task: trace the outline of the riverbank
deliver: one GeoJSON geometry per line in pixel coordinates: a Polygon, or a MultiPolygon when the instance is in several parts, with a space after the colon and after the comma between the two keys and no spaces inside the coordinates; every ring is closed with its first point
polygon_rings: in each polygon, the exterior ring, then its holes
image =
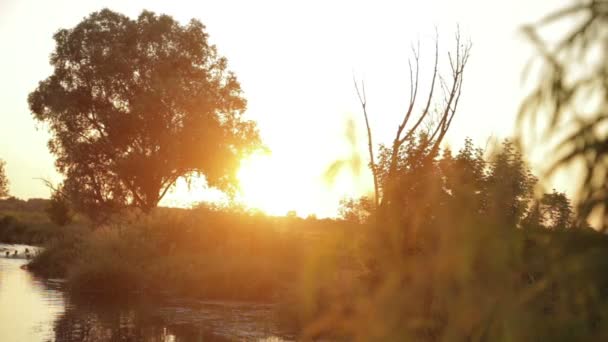
{"type": "MultiPolygon", "coordinates": [[[[411,316],[428,315],[427,324],[441,324],[462,334],[486,323],[478,319],[501,303],[505,310],[499,320],[514,324],[520,335],[532,331],[527,327],[534,325],[539,336],[557,337],[569,330],[576,331],[577,336],[599,336],[608,302],[604,291],[608,283],[604,270],[608,253],[608,236],[589,229],[554,230],[534,228],[521,229],[482,221],[464,222],[441,230],[441,235],[433,236],[437,228],[417,231],[417,239],[405,240],[428,243],[423,246],[434,253],[408,250],[388,250],[392,241],[383,239],[384,225],[375,226],[374,234],[366,234],[366,226],[339,221],[277,217],[211,210],[203,208],[191,210],[161,210],[150,215],[97,228],[82,227],[64,230],[60,238],[49,241],[44,250],[28,266],[35,274],[47,277],[64,277],[67,293],[84,298],[122,300],[135,296],[151,302],[160,299],[186,298],[193,303],[224,302],[270,305],[274,324],[296,336],[330,336],[347,337],[359,332],[367,334],[373,327],[400,326],[400,322],[387,320],[386,312],[417,309],[411,316]],[[467,320],[439,322],[444,312],[467,320]],[[566,327],[556,332],[554,320],[566,327]],[[385,312],[371,315],[379,307],[385,312]],[[526,322],[518,321],[519,316],[526,316],[526,322]]],[[[411,331],[429,335],[427,328],[414,326],[411,331]]]]}
{"type": "Polygon", "coordinates": [[[0,243],[11,244],[23,244],[35,246],[42,246],[69,236],[74,236],[83,234],[90,230],[90,224],[87,219],[79,215],[75,215],[72,223],[61,226],[52,222],[47,211],[51,201],[44,199],[30,199],[26,201],[15,198],[0,200],[0,243]]]}
{"type": "Polygon", "coordinates": [[[134,292],[152,295],[167,295],[209,300],[238,300],[264,302],[275,302],[301,280],[301,270],[322,255],[325,263],[340,262],[344,264],[352,262],[358,226],[341,221],[292,218],[217,211],[202,208],[190,210],[163,210],[144,218],[93,229],[66,229],[60,238],[51,240],[43,251],[30,264],[30,269],[36,274],[47,277],[65,277],[71,291],[106,293],[118,296],[134,292]]]}
{"type": "MultiPolygon", "coordinates": [[[[64,281],[37,277],[23,268],[27,261],[23,259],[0,258],[0,319],[3,323],[0,332],[3,341],[46,341],[67,342],[87,340],[97,341],[118,340],[143,340],[187,342],[200,340],[222,342],[246,340],[281,342],[293,340],[293,336],[277,327],[273,305],[244,302],[206,301],[187,300],[174,298],[155,299],[144,296],[118,297],[102,295],[89,295],[68,291],[64,281]]],[[[6,245],[0,244],[0,248],[22,250],[36,248],[28,245],[6,245]]]]}

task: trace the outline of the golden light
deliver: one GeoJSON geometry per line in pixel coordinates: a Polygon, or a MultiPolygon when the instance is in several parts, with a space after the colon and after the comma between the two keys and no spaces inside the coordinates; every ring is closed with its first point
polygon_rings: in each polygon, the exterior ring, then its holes
{"type": "Polygon", "coordinates": [[[306,159],[302,159],[298,154],[279,154],[275,155],[271,154],[255,154],[243,160],[238,175],[240,187],[239,201],[243,203],[246,207],[258,209],[270,215],[284,215],[291,211],[295,211],[298,216],[303,217],[314,215],[318,217],[333,217],[337,216],[340,199],[347,197],[360,196],[367,183],[361,180],[361,175],[356,175],[347,168],[338,173],[330,183],[327,179],[325,169],[319,169],[306,163],[306,159]]]}
{"type": "Polygon", "coordinates": [[[270,215],[283,215],[294,209],[298,215],[303,216],[315,213],[317,208],[314,208],[314,190],[310,183],[311,176],[300,168],[289,166],[295,166],[288,160],[282,160],[267,154],[255,154],[242,161],[238,175],[240,190],[239,200],[248,207],[258,209],[270,215]]]}
{"type": "MultiPolygon", "coordinates": [[[[320,218],[327,217],[335,217],[338,213],[341,199],[358,197],[370,191],[369,184],[365,181],[371,175],[365,174],[356,174],[347,167],[341,169],[328,180],[327,173],[327,167],[320,167],[297,153],[289,153],[283,150],[273,153],[257,153],[242,160],[237,176],[239,189],[233,201],[247,208],[259,210],[269,215],[283,216],[294,210],[299,217],[314,215],[320,218]]],[[[202,202],[208,202],[224,204],[229,204],[228,196],[216,189],[209,188],[203,177],[199,178],[194,177],[189,183],[180,178],[160,204],[164,206],[187,208],[202,202]]]]}

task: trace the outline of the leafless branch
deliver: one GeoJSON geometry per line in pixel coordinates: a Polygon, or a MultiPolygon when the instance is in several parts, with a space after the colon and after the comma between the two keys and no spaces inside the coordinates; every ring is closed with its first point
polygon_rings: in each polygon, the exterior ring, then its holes
{"type": "MultiPolygon", "coordinates": [[[[413,125],[408,126],[415,110],[419,86],[420,58],[420,47],[412,48],[413,57],[408,61],[410,85],[410,99],[405,113],[396,133],[390,153],[387,178],[391,177],[397,169],[399,154],[402,145],[418,133],[423,122],[424,127],[430,134],[431,155],[436,153],[450,126],[455,116],[462,91],[463,77],[464,70],[469,58],[471,46],[470,42],[462,43],[459,29],[455,35],[456,45],[455,55],[448,53],[451,73],[450,85],[439,73],[439,40],[437,34],[435,41],[435,58],[432,72],[431,83],[429,91],[419,115],[413,125]],[[431,113],[430,109],[435,100],[435,88],[438,81],[444,96],[442,108],[431,113]],[[435,117],[435,113],[439,114],[435,117]]],[[[374,185],[376,197],[376,207],[381,205],[382,200],[379,193],[378,174],[374,160],[372,137],[367,110],[367,100],[365,94],[364,84],[362,82],[362,92],[354,79],[355,88],[362,107],[367,129],[369,153],[374,177],[374,185]]]]}
{"type": "Polygon", "coordinates": [[[379,202],[379,191],[378,178],[374,156],[372,135],[367,110],[367,102],[364,82],[361,83],[362,93],[359,89],[358,84],[356,80],[353,75],[353,80],[354,84],[364,115],[367,132],[368,140],[368,148],[370,160],[370,167],[372,171],[373,178],[374,184],[374,200],[375,208],[377,209],[379,202]]]}

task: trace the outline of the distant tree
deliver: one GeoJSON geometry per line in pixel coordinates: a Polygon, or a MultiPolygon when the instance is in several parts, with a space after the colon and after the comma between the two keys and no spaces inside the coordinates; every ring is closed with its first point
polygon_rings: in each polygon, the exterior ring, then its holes
{"type": "Polygon", "coordinates": [[[546,228],[553,229],[564,229],[571,228],[574,223],[574,213],[570,201],[567,196],[563,193],[553,190],[553,192],[549,194],[544,194],[540,201],[541,204],[544,209],[542,213],[546,228]]]}
{"type": "Polygon", "coordinates": [[[374,202],[372,198],[365,196],[357,199],[345,199],[341,201],[340,206],[339,213],[342,218],[347,221],[358,223],[364,223],[368,221],[373,214],[375,209],[374,202]]]}
{"type": "Polygon", "coordinates": [[[526,212],[534,194],[534,187],[537,181],[524,162],[521,154],[511,141],[505,140],[502,145],[501,149],[494,157],[490,164],[489,171],[487,178],[487,195],[488,197],[486,210],[487,214],[496,216],[500,222],[513,227],[520,223],[526,212]]]}
{"type": "Polygon", "coordinates": [[[608,121],[608,32],[608,0],[588,0],[586,1],[574,1],[566,7],[556,10],[532,25],[526,26],[524,30],[537,49],[541,62],[536,70],[540,71],[534,78],[534,87],[522,104],[519,117],[520,128],[530,128],[534,130],[522,130],[522,138],[528,140],[539,135],[537,128],[544,128],[544,133],[549,133],[548,142],[558,142],[553,154],[555,158],[548,160],[551,164],[550,173],[572,163],[584,166],[581,175],[583,182],[577,197],[579,203],[577,212],[583,219],[592,217],[600,219],[600,224],[603,229],[608,229],[608,140],[605,128],[608,121]],[[565,29],[561,35],[556,30],[544,30],[548,27],[565,29]]]}
{"type": "Polygon", "coordinates": [[[215,45],[210,45],[204,25],[195,19],[182,26],[170,16],[144,11],[134,20],[115,12],[105,9],[93,13],[73,28],[59,30],[54,36],[56,47],[50,59],[54,72],[29,95],[29,106],[36,119],[49,125],[52,135],[49,145],[50,151],[57,157],[56,166],[65,176],[63,192],[79,199],[73,202],[82,210],[93,217],[128,206],[147,211],[155,207],[179,177],[204,175],[209,185],[228,191],[234,188],[236,173],[240,159],[260,144],[255,123],[242,119],[246,103],[235,75],[227,69],[227,59],[218,55],[215,45]]]}
{"type": "Polygon", "coordinates": [[[73,214],[71,210],[68,202],[66,198],[60,192],[54,192],[46,209],[46,212],[50,220],[54,223],[60,226],[64,226],[72,222],[73,218],[73,214]]]}
{"type": "Polygon", "coordinates": [[[317,215],[313,213],[309,214],[306,218],[306,220],[313,221],[317,221],[318,219],[317,215]]]}
{"type": "MultiPolygon", "coordinates": [[[[523,220],[523,228],[540,228],[556,230],[574,228],[577,224],[576,217],[569,199],[564,193],[554,191],[551,193],[546,193],[538,200],[534,201],[523,220]]],[[[586,227],[585,221],[581,226],[586,227]]]]}
{"type": "Polygon", "coordinates": [[[477,214],[481,213],[485,203],[486,187],[486,173],[487,163],[484,159],[483,150],[474,147],[473,141],[467,137],[463,148],[458,153],[456,157],[452,157],[450,150],[445,150],[439,162],[439,166],[442,174],[445,180],[445,186],[449,191],[452,199],[457,207],[468,206],[477,214]]]}
{"type": "Polygon", "coordinates": [[[0,199],[7,197],[8,197],[9,193],[8,187],[9,183],[8,179],[6,175],[5,167],[5,163],[4,161],[0,159],[0,199]]]}

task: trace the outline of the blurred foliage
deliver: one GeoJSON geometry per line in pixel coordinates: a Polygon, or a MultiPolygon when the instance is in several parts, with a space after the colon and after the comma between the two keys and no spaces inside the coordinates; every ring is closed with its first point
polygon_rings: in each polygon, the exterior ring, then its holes
{"type": "Polygon", "coordinates": [[[575,1],[569,6],[553,12],[538,22],[524,29],[529,38],[536,46],[540,61],[538,77],[534,79],[534,88],[522,104],[519,117],[522,139],[529,140],[538,134],[538,128],[544,129],[546,140],[557,142],[551,167],[549,171],[553,172],[567,165],[583,165],[580,177],[583,181],[577,195],[578,209],[582,217],[588,218],[593,217],[605,231],[608,226],[608,133],[607,129],[608,110],[608,1],[602,0],[575,1]],[[555,37],[555,33],[559,33],[559,39],[550,39],[545,37],[555,37]],[[568,27],[567,32],[562,29],[568,27]],[[529,131],[523,130],[528,127],[529,131]]]}
{"type": "MultiPolygon", "coordinates": [[[[477,148],[468,139],[455,156],[449,150],[431,154],[424,134],[408,142],[399,156],[397,172],[382,183],[392,186],[391,196],[368,222],[367,234],[356,255],[362,262],[361,274],[350,274],[329,259],[323,259],[312,274],[309,287],[293,294],[302,304],[292,306],[299,316],[303,340],[326,336],[365,341],[488,341],[601,340],[607,337],[608,302],[605,294],[608,278],[602,270],[608,257],[608,238],[576,220],[568,199],[561,193],[554,192],[535,198],[534,193],[536,181],[512,142],[505,141],[499,150],[490,155],[477,148]],[[318,291],[327,284],[333,291],[318,291]]],[[[378,169],[383,171],[383,156],[381,152],[378,169]]]]}

